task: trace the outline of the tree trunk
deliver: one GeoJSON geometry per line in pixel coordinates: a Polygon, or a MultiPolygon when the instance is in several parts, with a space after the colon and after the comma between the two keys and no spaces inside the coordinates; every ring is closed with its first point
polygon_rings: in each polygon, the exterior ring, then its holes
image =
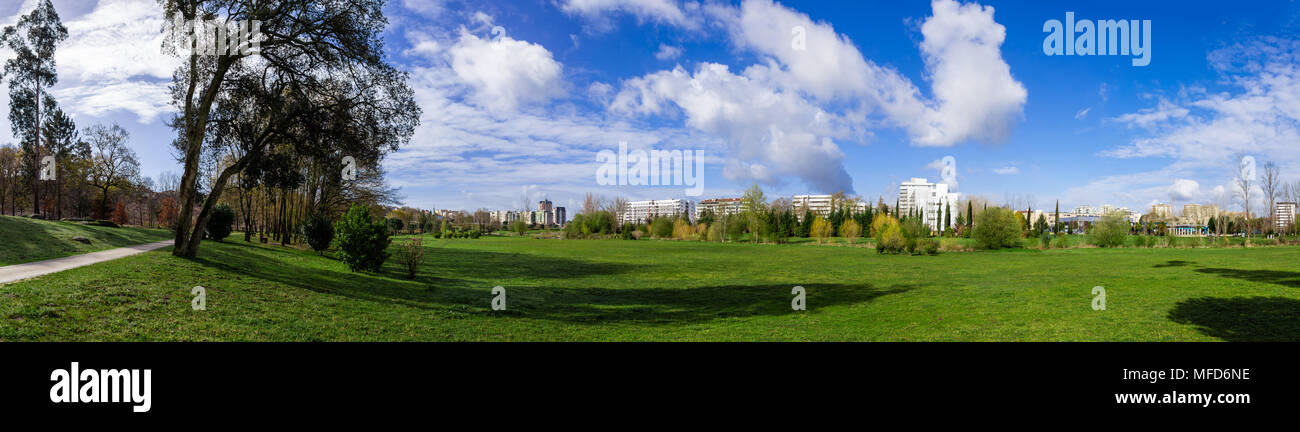
{"type": "Polygon", "coordinates": [[[39,190],[41,157],[40,132],[40,90],[41,88],[39,79],[37,79],[35,97],[36,124],[34,146],[35,153],[34,158],[34,168],[32,180],[33,202],[33,214],[40,214],[40,199],[39,190]]]}

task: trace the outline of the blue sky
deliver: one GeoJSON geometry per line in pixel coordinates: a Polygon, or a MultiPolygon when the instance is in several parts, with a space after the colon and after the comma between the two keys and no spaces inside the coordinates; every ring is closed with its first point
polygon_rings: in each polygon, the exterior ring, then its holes
{"type": "MultiPolygon", "coordinates": [[[[956,191],[1003,202],[1013,195],[1038,207],[1112,204],[1141,210],[1156,202],[1209,202],[1241,207],[1231,196],[1238,153],[1281,164],[1285,180],[1300,181],[1300,41],[1300,8],[1294,1],[1190,2],[1079,1],[1075,2],[834,1],[518,0],[512,1],[394,0],[387,8],[391,23],[385,37],[391,62],[408,71],[424,113],[413,143],[385,160],[390,182],[402,188],[407,204],[427,208],[516,208],[545,196],[575,211],[586,192],[637,199],[683,198],[685,187],[605,186],[596,183],[597,151],[617,149],[620,140],[642,149],[701,150],[707,153],[703,198],[734,196],[754,181],[772,196],[843,191],[892,200],[899,182],[914,176],[940,180],[937,161],[951,155],[957,162],[956,191]],[[1134,67],[1127,56],[1045,56],[1043,49],[1045,20],[1064,20],[1068,10],[1079,19],[1152,20],[1151,63],[1134,67]],[[794,49],[794,27],[803,29],[803,49],[794,49]]],[[[164,94],[175,60],[161,55],[154,38],[162,22],[154,0],[54,1],[73,35],[59,54],[60,84],[55,93],[81,124],[116,120],[130,131],[146,175],[180,170],[167,145],[172,133],[161,123],[170,109],[164,94]]],[[[30,2],[0,5],[0,23],[10,23],[30,2]]]]}

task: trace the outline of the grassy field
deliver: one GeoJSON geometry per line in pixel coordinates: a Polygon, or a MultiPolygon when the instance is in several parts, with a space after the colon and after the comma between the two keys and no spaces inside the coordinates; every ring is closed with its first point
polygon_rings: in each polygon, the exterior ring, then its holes
{"type": "Polygon", "coordinates": [[[721,244],[671,241],[547,240],[513,237],[486,237],[476,240],[426,240],[428,258],[415,280],[402,279],[392,259],[381,274],[352,274],[339,262],[307,251],[244,243],[234,234],[228,243],[205,242],[199,258],[187,261],[156,251],[0,287],[0,340],[477,340],[652,340],[1069,341],[1209,341],[1300,340],[1300,247],[1207,249],[1084,249],[949,253],[936,256],[881,256],[865,248],[794,245],[721,244]],[[807,288],[807,311],[791,310],[791,288],[797,285],[807,288]],[[492,286],[506,287],[508,311],[491,311],[492,286]],[[191,310],[191,291],[196,285],[207,288],[206,311],[191,310]],[[1092,310],[1093,286],[1106,288],[1106,311],[1092,310]]]}
{"type": "Polygon", "coordinates": [[[93,252],[120,247],[154,242],[172,238],[172,233],[166,230],[121,227],[117,228],[84,225],[79,223],[51,221],[9,216],[0,216],[0,266],[29,262],[93,252]],[[90,240],[92,244],[86,244],[71,240],[79,235],[90,240]]]}

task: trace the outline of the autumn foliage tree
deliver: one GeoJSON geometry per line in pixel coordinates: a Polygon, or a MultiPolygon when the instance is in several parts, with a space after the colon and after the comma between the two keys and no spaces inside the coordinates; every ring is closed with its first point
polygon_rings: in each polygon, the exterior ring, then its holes
{"type": "Polygon", "coordinates": [[[167,227],[172,228],[177,220],[179,210],[175,200],[170,197],[164,197],[161,202],[158,214],[159,223],[167,227]]]}

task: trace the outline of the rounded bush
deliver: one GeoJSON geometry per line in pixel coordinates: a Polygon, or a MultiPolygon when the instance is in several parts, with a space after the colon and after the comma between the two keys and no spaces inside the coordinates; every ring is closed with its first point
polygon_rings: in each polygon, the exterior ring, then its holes
{"type": "Polygon", "coordinates": [[[326,216],[318,213],[310,216],[302,223],[302,233],[313,250],[320,253],[329,248],[335,234],[334,228],[326,216]]]}
{"type": "Polygon", "coordinates": [[[225,204],[221,204],[214,208],[205,227],[208,237],[219,242],[228,236],[232,231],[233,223],[235,219],[235,213],[233,209],[225,204]]]}
{"type": "Polygon", "coordinates": [[[992,207],[976,216],[975,227],[972,235],[975,239],[978,247],[985,249],[1016,248],[1022,246],[1023,227],[1012,210],[999,207],[992,207]]]}

